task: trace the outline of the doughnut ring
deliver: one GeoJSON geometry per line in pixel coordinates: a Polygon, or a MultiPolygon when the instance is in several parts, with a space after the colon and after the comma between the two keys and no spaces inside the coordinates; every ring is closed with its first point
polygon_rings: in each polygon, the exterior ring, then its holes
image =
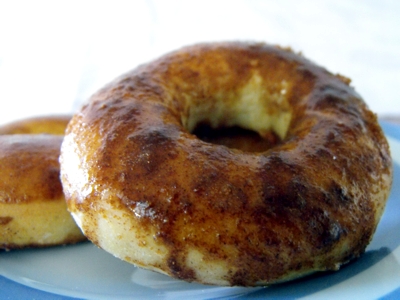
{"type": "Polygon", "coordinates": [[[72,117],[69,115],[47,115],[45,116],[39,116],[27,118],[19,120],[5,124],[0,127],[0,135],[21,134],[43,134],[64,135],[66,127],[72,117]]]}
{"type": "Polygon", "coordinates": [[[20,120],[0,127],[0,249],[10,249],[32,247],[42,247],[75,243],[86,239],[76,225],[67,208],[59,176],[59,155],[64,130],[71,116],[52,116],[20,120]]]}
{"type": "Polygon", "coordinates": [[[387,142],[374,114],[350,85],[350,80],[340,75],[335,75],[288,49],[260,43],[224,42],[194,45],[169,53],[118,78],[97,92],[73,117],[67,128],[61,151],[61,178],[69,210],[84,233],[93,243],[116,256],[137,266],[163,273],[182,280],[207,284],[235,286],[256,286],[286,281],[319,271],[334,270],[362,254],[371,240],[384,209],[390,191],[392,179],[392,163],[387,142]],[[253,132],[261,138],[277,137],[269,148],[253,151],[232,148],[204,141],[194,133],[204,125],[213,130],[222,130],[236,127],[253,132]]]}

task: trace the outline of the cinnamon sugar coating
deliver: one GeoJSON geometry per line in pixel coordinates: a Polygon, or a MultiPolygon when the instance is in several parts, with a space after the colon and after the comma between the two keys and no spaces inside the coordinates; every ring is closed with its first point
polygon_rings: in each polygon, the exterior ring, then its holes
{"type": "Polygon", "coordinates": [[[333,270],[361,255],[372,238],[385,206],[392,182],[392,165],[388,144],[375,116],[343,76],[333,74],[288,49],[259,43],[226,42],[195,45],[178,50],[141,66],[110,83],[93,96],[72,119],[62,146],[61,163],[62,181],[69,208],[85,235],[97,245],[116,256],[138,266],[164,273],[176,278],[208,284],[254,286],[286,281],[318,271],[333,270]],[[271,145],[256,151],[243,150],[242,146],[232,148],[202,140],[194,134],[201,124],[216,129],[238,127],[272,140],[271,145]]]}
{"type": "Polygon", "coordinates": [[[68,211],[60,180],[60,171],[59,158],[61,143],[63,139],[62,135],[70,118],[66,116],[47,116],[20,120],[11,123],[0,127],[0,249],[11,249],[31,247],[43,247],[75,243],[86,239],[79,229],[68,211]]]}

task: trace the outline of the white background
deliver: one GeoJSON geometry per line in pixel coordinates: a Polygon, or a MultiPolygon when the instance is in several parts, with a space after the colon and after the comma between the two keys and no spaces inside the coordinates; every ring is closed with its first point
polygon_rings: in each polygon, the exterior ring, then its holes
{"type": "Polygon", "coordinates": [[[268,1],[254,0],[212,0],[190,1],[177,0],[99,1],[40,1],[0,1],[0,124],[27,116],[72,112],[96,90],[117,76],[168,51],[193,43],[206,41],[239,40],[261,41],[291,47],[296,51],[301,51],[305,56],[335,73],[340,73],[352,79],[352,84],[378,116],[400,113],[400,1],[381,0],[357,1],[343,0],[307,1],[285,0],[268,1]]]}

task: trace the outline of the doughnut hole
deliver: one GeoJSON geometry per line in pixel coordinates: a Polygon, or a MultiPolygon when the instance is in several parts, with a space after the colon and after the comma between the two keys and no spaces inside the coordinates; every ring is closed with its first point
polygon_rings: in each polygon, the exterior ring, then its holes
{"type": "Polygon", "coordinates": [[[257,132],[236,126],[232,127],[214,128],[207,124],[199,124],[192,133],[197,136],[200,140],[217,145],[222,145],[232,149],[241,150],[247,152],[263,152],[273,147],[279,143],[280,139],[278,135],[272,131],[268,131],[264,136],[260,136],[257,132]]]}
{"type": "Polygon", "coordinates": [[[263,152],[274,146],[286,137],[292,117],[292,108],[289,102],[290,86],[287,81],[283,80],[272,86],[254,70],[248,80],[234,92],[216,92],[212,95],[213,101],[204,101],[207,99],[194,99],[192,94],[183,95],[188,106],[188,114],[182,117],[182,125],[190,132],[203,141],[249,152],[263,152]]]}

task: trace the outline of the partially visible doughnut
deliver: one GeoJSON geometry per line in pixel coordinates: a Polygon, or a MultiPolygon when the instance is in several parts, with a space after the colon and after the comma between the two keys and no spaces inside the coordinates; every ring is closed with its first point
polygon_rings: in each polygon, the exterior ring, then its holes
{"type": "Polygon", "coordinates": [[[86,239],[76,225],[67,208],[59,176],[59,153],[65,127],[70,118],[66,117],[43,117],[43,119],[39,118],[18,121],[0,128],[0,245],[1,249],[10,249],[30,247],[41,247],[75,243],[86,239]],[[52,134],[13,134],[17,132],[22,133],[28,133],[39,132],[52,134]]]}
{"type": "Polygon", "coordinates": [[[45,134],[64,135],[65,129],[71,118],[71,115],[49,115],[45,116],[37,116],[14,121],[3,125],[0,128],[0,135],[9,134],[45,134]]]}
{"type": "Polygon", "coordinates": [[[167,54],[124,75],[97,92],[69,122],[61,152],[61,177],[69,209],[86,236],[97,245],[116,256],[138,266],[157,271],[185,280],[218,285],[262,285],[285,281],[318,271],[338,270],[340,266],[361,255],[371,240],[384,209],[392,181],[392,164],[388,144],[375,116],[343,76],[334,75],[292,51],[264,44],[240,43],[212,43],[192,46],[167,54]],[[278,136],[269,149],[257,151],[237,150],[203,141],[193,133],[203,124],[215,129],[238,127],[255,132],[260,136],[278,136]]]}

